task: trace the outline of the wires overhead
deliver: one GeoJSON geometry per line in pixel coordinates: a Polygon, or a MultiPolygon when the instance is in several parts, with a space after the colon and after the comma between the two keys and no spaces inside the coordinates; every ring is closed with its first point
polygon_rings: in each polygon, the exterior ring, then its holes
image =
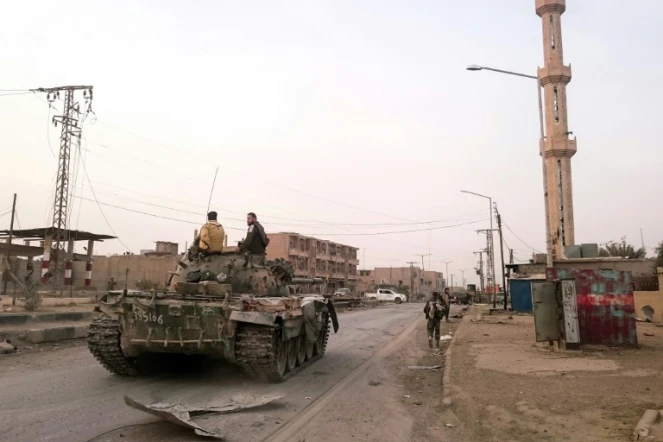
{"type": "Polygon", "coordinates": [[[108,220],[100,204],[95,195],[94,190],[90,181],[85,162],[84,160],[80,163],[82,164],[84,173],[94,197],[94,201],[96,202],[102,216],[108,227],[113,234],[127,251],[130,252],[132,251],[129,248],[120,238],[115,232],[108,220]]]}
{"type": "MultiPolygon", "coordinates": [[[[413,222],[409,219],[383,213],[337,201],[318,195],[306,192],[283,185],[261,177],[254,176],[243,171],[234,169],[222,164],[211,163],[217,166],[238,174],[246,176],[254,180],[261,181],[272,186],[274,186],[299,194],[344,207],[349,208],[363,212],[395,219],[413,222]]],[[[164,147],[198,159],[210,165],[209,158],[200,158],[192,155],[190,151],[185,152],[179,149],[157,141],[148,138],[131,131],[124,129],[103,120],[97,120],[108,126],[121,130],[134,136],[164,147]]]]}
{"type": "Polygon", "coordinates": [[[504,225],[514,236],[519,241],[524,245],[530,249],[537,253],[543,253],[538,250],[532,247],[521,239],[508,225],[506,222],[502,221],[502,222],[504,225]]]}

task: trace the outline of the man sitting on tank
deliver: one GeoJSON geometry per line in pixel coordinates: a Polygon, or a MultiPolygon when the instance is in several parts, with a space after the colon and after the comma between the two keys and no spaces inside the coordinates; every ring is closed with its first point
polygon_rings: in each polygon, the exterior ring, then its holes
{"type": "Polygon", "coordinates": [[[199,249],[202,253],[211,254],[223,252],[223,248],[225,233],[223,226],[217,221],[217,212],[212,211],[207,214],[208,222],[201,227],[200,231],[198,245],[199,249]]]}
{"type": "Polygon", "coordinates": [[[247,215],[247,223],[248,227],[247,236],[240,246],[239,251],[243,253],[247,252],[253,255],[265,255],[267,246],[269,243],[269,239],[266,235],[263,226],[258,222],[256,214],[250,211],[247,215]]]}

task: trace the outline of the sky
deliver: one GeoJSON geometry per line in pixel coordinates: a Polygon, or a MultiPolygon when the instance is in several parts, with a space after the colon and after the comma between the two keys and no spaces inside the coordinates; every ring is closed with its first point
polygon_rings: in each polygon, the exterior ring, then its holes
{"type": "MultiPolygon", "coordinates": [[[[246,212],[255,211],[268,232],[294,231],[359,247],[360,268],[403,266],[425,254],[424,267],[444,272],[446,260],[457,282],[463,270],[468,283],[476,282],[477,251],[485,248],[485,237],[475,230],[489,228],[489,201],[459,192],[465,189],[492,197],[503,217],[505,243],[520,263],[546,247],[536,91],[532,80],[483,71],[467,72],[466,65],[476,64],[530,74],[544,62],[541,23],[532,0],[400,1],[136,1],[94,2],[64,1],[12,2],[4,6],[0,53],[0,228],[8,228],[12,194],[18,193],[18,220],[22,228],[50,226],[60,130],[50,120],[62,110],[62,100],[47,106],[45,93],[12,94],[8,91],[75,84],[94,85],[93,113],[84,120],[82,143],[71,162],[71,228],[119,236],[96,246],[96,253],[108,254],[152,248],[157,240],[191,244],[194,229],[203,223],[212,189],[211,208],[218,211],[232,244],[244,237],[246,212]]],[[[626,240],[640,247],[642,238],[650,254],[663,236],[663,184],[658,115],[661,92],[656,86],[663,73],[660,18],[663,2],[644,0],[627,5],[618,1],[569,0],[562,20],[565,63],[572,65],[573,78],[568,87],[569,128],[577,138],[578,152],[572,160],[576,243],[595,243],[626,240]]]]}

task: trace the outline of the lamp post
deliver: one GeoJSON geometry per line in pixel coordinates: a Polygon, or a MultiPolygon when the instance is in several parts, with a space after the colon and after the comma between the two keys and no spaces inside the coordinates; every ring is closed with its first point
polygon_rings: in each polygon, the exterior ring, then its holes
{"type": "MultiPolygon", "coordinates": [[[[493,290],[495,287],[496,282],[495,279],[495,268],[494,249],[493,230],[493,219],[492,212],[493,206],[492,201],[492,197],[487,196],[477,193],[465,190],[461,190],[461,193],[471,194],[472,195],[487,199],[489,200],[490,229],[490,247],[492,251],[491,255],[491,264],[492,276],[493,290]]],[[[493,307],[496,308],[496,292],[493,296],[493,307]]]]}
{"type": "Polygon", "coordinates": [[[476,65],[470,65],[465,68],[469,71],[480,71],[485,70],[510,75],[533,79],[537,81],[538,106],[539,114],[540,138],[539,149],[542,160],[544,195],[545,218],[546,228],[546,243],[547,267],[553,267],[553,259],[552,246],[549,217],[548,198],[547,175],[547,169],[545,159],[545,151],[544,147],[545,137],[542,99],[540,82],[537,76],[530,75],[509,71],[484,66],[476,65]]]}
{"type": "Polygon", "coordinates": [[[448,265],[449,264],[454,262],[452,261],[439,261],[445,264],[445,288],[449,287],[447,284],[449,280],[448,265]]]}

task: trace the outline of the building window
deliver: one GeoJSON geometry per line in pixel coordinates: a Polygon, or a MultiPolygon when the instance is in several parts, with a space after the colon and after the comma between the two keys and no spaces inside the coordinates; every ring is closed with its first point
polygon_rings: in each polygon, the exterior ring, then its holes
{"type": "Polygon", "coordinates": [[[555,32],[553,15],[552,14],[548,17],[550,17],[550,38],[551,48],[554,50],[556,46],[555,43],[555,32]]]}
{"type": "Polygon", "coordinates": [[[562,246],[566,246],[565,239],[564,211],[563,187],[562,174],[562,169],[561,160],[557,160],[557,168],[558,190],[558,196],[559,216],[560,226],[559,233],[562,246]]]}
{"type": "Polygon", "coordinates": [[[558,91],[557,86],[553,87],[553,99],[554,113],[554,117],[556,122],[559,122],[559,108],[558,95],[558,91]]]}

